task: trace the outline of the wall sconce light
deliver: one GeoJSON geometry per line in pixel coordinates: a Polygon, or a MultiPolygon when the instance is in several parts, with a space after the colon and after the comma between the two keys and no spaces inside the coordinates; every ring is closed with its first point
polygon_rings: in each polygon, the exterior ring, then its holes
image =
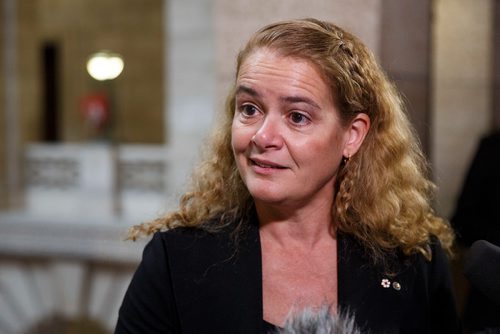
{"type": "Polygon", "coordinates": [[[122,56],[116,53],[113,53],[109,51],[101,51],[91,55],[88,60],[86,65],[87,71],[91,77],[96,80],[101,81],[112,80],[116,78],[122,73],[124,66],[124,62],[122,56]]]}

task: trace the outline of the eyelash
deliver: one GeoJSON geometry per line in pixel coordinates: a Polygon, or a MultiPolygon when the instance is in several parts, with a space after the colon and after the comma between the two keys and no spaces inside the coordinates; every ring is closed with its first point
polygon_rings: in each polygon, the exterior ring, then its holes
{"type": "Polygon", "coordinates": [[[254,114],[257,113],[258,113],[258,109],[255,105],[251,104],[244,104],[238,107],[238,108],[240,112],[244,117],[248,118],[256,115],[254,114]],[[254,113],[250,115],[248,113],[248,109],[251,109],[254,113]]]}
{"type": "MultiPolygon", "coordinates": [[[[306,114],[301,112],[296,111],[292,111],[288,113],[287,118],[293,126],[298,127],[306,126],[311,122],[311,118],[306,114]],[[301,121],[297,122],[292,119],[297,116],[301,117],[301,121]]],[[[252,118],[256,116],[256,114],[260,113],[259,108],[253,104],[249,103],[245,103],[238,106],[238,110],[242,117],[248,119],[252,118]],[[247,111],[251,111],[250,113],[247,111]]]]}
{"type": "Polygon", "coordinates": [[[298,126],[303,126],[308,125],[311,121],[311,120],[306,114],[295,111],[289,113],[288,117],[293,124],[293,125],[298,126]],[[299,122],[292,121],[294,116],[300,116],[302,119],[303,120],[299,122]],[[305,124],[302,124],[302,121],[306,121],[305,122],[305,124]]]}

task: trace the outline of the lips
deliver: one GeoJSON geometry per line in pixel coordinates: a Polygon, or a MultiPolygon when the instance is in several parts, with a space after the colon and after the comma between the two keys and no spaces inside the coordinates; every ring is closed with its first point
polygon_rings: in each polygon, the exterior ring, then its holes
{"type": "Polygon", "coordinates": [[[284,169],[288,168],[286,167],[270,161],[258,159],[251,159],[252,158],[249,159],[253,166],[254,165],[262,168],[279,169],[284,169]]]}

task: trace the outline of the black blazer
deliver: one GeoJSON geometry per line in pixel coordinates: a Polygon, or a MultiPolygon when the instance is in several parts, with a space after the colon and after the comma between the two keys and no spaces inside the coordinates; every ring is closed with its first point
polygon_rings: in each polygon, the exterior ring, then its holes
{"type": "MultiPolygon", "coordinates": [[[[227,231],[212,234],[195,228],[179,228],[166,232],[156,233],[144,250],[143,259],[134,276],[121,306],[115,333],[262,333],[262,282],[261,251],[258,226],[255,222],[239,241],[237,249],[227,231]]],[[[458,333],[459,326],[454,303],[447,260],[438,242],[432,245],[433,261],[429,262],[419,255],[398,258],[391,267],[398,271],[394,278],[384,274],[384,269],[371,264],[358,243],[348,235],[338,235],[338,297],[340,310],[349,311],[355,315],[356,323],[364,329],[376,333],[458,333]]]]}
{"type": "MultiPolygon", "coordinates": [[[[471,163],[462,187],[451,222],[457,232],[458,240],[464,247],[469,247],[474,241],[483,239],[500,246],[500,215],[498,210],[500,203],[500,130],[482,138],[471,163]]],[[[473,287],[471,287],[466,302],[463,317],[465,328],[478,331],[487,328],[495,328],[500,329],[500,306],[488,296],[484,295],[473,287]]]]}
{"type": "Polygon", "coordinates": [[[464,245],[468,247],[475,241],[482,239],[487,240],[493,244],[500,245],[500,215],[498,211],[500,203],[500,131],[482,138],[471,163],[462,187],[451,222],[453,226],[457,231],[458,240],[464,245]]]}

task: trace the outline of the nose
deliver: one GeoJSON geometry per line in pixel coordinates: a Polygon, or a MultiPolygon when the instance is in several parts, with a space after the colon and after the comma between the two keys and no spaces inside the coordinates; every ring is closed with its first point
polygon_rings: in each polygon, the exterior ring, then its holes
{"type": "Polygon", "coordinates": [[[268,115],[261,124],[252,138],[252,142],[258,147],[262,149],[276,148],[280,149],[283,143],[283,138],[281,133],[280,124],[280,120],[278,116],[268,115]]]}

